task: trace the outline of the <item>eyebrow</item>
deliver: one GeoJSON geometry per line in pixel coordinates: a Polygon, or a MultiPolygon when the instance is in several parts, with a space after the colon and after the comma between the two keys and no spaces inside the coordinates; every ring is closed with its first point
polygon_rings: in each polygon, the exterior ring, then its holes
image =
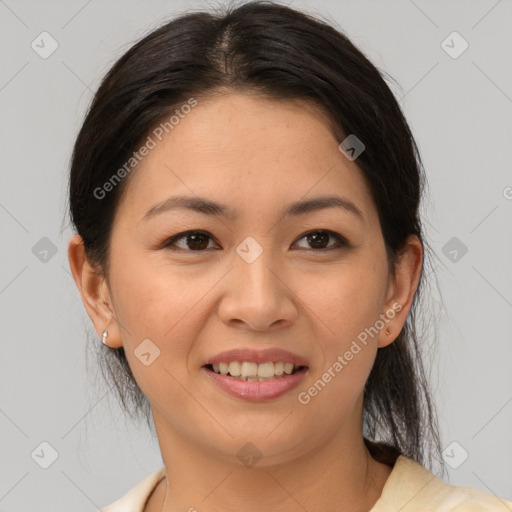
{"type": "MultiPolygon", "coordinates": [[[[155,205],[146,212],[142,218],[144,220],[150,219],[164,212],[176,209],[186,209],[203,214],[232,219],[236,217],[236,213],[227,205],[213,201],[207,198],[195,196],[173,196],[155,205]]],[[[361,210],[351,201],[343,197],[330,195],[299,201],[291,204],[282,209],[279,215],[279,219],[283,219],[287,217],[296,217],[309,213],[329,208],[340,208],[357,216],[360,220],[364,220],[364,216],[361,210]]]]}

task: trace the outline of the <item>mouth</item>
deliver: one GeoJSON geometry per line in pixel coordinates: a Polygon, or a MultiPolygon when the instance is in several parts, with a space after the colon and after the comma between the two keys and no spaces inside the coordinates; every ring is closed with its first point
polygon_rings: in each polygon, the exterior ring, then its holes
{"type": "Polygon", "coordinates": [[[246,382],[264,382],[277,380],[286,378],[299,372],[304,372],[309,368],[305,365],[295,364],[291,362],[277,361],[274,362],[270,361],[259,363],[248,361],[231,361],[204,365],[203,367],[210,372],[233,379],[246,382]]]}
{"type": "Polygon", "coordinates": [[[258,402],[279,398],[289,393],[305,378],[309,369],[307,360],[298,355],[277,347],[259,347],[255,349],[248,347],[239,347],[218,354],[205,361],[201,369],[208,378],[208,382],[218,389],[232,397],[247,401],[258,402]]]}
{"type": "Polygon", "coordinates": [[[251,402],[261,402],[275,399],[285,396],[298,386],[308,373],[308,365],[300,364],[302,361],[293,362],[289,361],[264,361],[259,362],[239,360],[219,360],[207,363],[201,368],[209,381],[214,387],[235,398],[251,402]]]}

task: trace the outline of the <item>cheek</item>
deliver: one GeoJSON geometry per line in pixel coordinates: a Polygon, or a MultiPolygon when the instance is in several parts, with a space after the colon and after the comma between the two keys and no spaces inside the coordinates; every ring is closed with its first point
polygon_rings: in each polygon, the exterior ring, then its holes
{"type": "Polygon", "coordinates": [[[163,266],[150,256],[138,257],[126,254],[122,255],[112,254],[112,271],[111,280],[115,296],[116,316],[120,324],[124,349],[131,368],[138,383],[143,390],[154,385],[149,383],[160,378],[170,379],[165,370],[178,378],[185,375],[191,343],[196,337],[203,323],[198,317],[201,313],[201,299],[216,282],[210,278],[194,279],[186,269],[174,268],[168,265],[163,266]],[[140,356],[142,347],[147,347],[151,359],[157,355],[152,364],[146,366],[140,356]]]}
{"type": "MultiPolygon", "coordinates": [[[[311,369],[313,376],[321,381],[317,387],[325,384],[330,390],[322,391],[319,402],[333,400],[343,408],[348,406],[348,402],[355,400],[363,388],[375,360],[380,322],[376,324],[384,308],[388,275],[386,264],[360,255],[329,271],[315,284],[316,293],[308,307],[318,315],[319,333],[318,338],[322,354],[319,366],[311,369]]],[[[311,389],[312,394],[317,390],[311,389]]]]}
{"type": "Polygon", "coordinates": [[[387,278],[386,268],[384,264],[376,265],[369,261],[362,260],[358,262],[349,263],[331,271],[322,279],[323,285],[321,291],[316,293],[314,309],[331,329],[338,343],[346,341],[348,337],[354,337],[366,328],[374,325],[380,314],[385,303],[387,278]]]}
{"type": "Polygon", "coordinates": [[[155,342],[162,343],[174,332],[188,312],[200,299],[209,285],[207,278],[197,280],[190,268],[177,266],[166,262],[160,254],[133,250],[124,252],[118,249],[112,253],[112,282],[116,297],[116,306],[120,321],[124,323],[129,333],[127,340],[135,342],[137,338],[155,338],[155,342]]]}
{"type": "Polygon", "coordinates": [[[317,365],[311,367],[311,375],[306,385],[298,391],[298,400],[308,413],[304,421],[311,422],[310,428],[314,427],[315,417],[324,418],[327,413],[332,421],[324,425],[322,429],[331,428],[335,430],[347,415],[358,414],[357,408],[361,406],[362,393],[377,354],[377,335],[374,329],[384,303],[386,276],[379,268],[371,265],[358,264],[341,268],[316,283],[317,293],[308,305],[318,316],[317,327],[319,348],[323,354],[317,365]],[[322,292],[318,293],[319,282],[323,283],[322,292]]]}

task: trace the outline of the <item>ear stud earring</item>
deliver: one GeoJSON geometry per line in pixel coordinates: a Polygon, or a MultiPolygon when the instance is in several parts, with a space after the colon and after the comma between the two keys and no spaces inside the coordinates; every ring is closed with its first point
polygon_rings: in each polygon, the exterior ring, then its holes
{"type": "Polygon", "coordinates": [[[102,343],[108,346],[107,343],[108,332],[107,329],[105,329],[102,334],[102,343]]]}
{"type": "Polygon", "coordinates": [[[391,336],[391,333],[388,327],[387,329],[386,327],[385,332],[385,333],[388,337],[391,336]]]}

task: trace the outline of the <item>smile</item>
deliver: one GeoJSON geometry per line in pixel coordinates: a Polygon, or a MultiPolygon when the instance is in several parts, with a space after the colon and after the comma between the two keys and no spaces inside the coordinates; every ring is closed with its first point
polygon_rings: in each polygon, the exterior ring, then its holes
{"type": "Polygon", "coordinates": [[[245,362],[233,361],[229,363],[225,362],[217,364],[209,365],[215,373],[232,377],[240,380],[252,382],[259,382],[271,380],[277,377],[281,377],[284,375],[291,375],[303,367],[289,362],[269,362],[259,363],[244,361],[245,362]]]}
{"type": "Polygon", "coordinates": [[[208,364],[202,367],[215,384],[230,395],[246,400],[255,401],[261,401],[281,397],[296,387],[306,374],[308,367],[287,362],[268,362],[258,363],[243,361],[233,361],[226,363],[208,364]]]}

